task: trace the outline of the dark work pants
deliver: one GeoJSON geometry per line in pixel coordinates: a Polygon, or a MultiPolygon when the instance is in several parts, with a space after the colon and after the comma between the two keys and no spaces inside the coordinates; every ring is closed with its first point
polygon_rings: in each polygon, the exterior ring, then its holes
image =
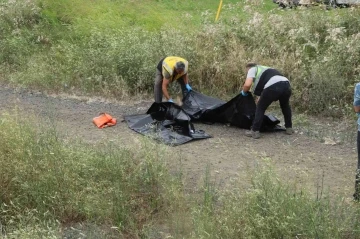
{"type": "Polygon", "coordinates": [[[356,174],[355,187],[354,199],[359,201],[360,199],[360,131],[358,131],[357,134],[357,146],[358,158],[357,169],[356,174]]]}
{"type": "MultiPolygon", "coordinates": [[[[156,103],[160,103],[162,102],[163,94],[162,87],[163,77],[161,72],[157,69],[156,70],[155,76],[154,91],[154,95],[155,101],[156,103]]],[[[187,91],[183,77],[182,77],[177,80],[177,82],[180,84],[182,92],[184,98],[187,93],[187,91]]]]}
{"type": "Polygon", "coordinates": [[[270,86],[262,91],[261,95],[256,107],[255,118],[252,125],[252,131],[259,131],[263,121],[264,115],[266,110],[272,102],[280,100],[279,101],[282,112],[284,116],[285,126],[287,128],[292,128],[292,115],[290,106],[289,101],[291,94],[291,89],[289,81],[281,81],[283,82],[278,82],[270,86]]]}

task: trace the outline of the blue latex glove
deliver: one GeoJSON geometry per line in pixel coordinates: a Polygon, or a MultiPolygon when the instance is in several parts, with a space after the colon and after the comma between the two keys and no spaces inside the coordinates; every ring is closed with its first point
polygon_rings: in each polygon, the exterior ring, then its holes
{"type": "Polygon", "coordinates": [[[172,98],[171,98],[167,101],[173,103],[174,103],[172,98]]]}
{"type": "Polygon", "coordinates": [[[184,85],[186,86],[186,88],[188,91],[189,93],[192,89],[191,86],[188,84],[184,85]]]}
{"type": "Polygon", "coordinates": [[[248,92],[244,92],[242,89],[241,94],[243,96],[247,96],[248,94],[248,92]]]}

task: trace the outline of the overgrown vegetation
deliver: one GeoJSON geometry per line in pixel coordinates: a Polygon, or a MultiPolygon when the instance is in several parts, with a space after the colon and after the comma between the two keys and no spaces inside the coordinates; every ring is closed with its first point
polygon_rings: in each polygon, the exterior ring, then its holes
{"type": "Polygon", "coordinates": [[[181,176],[170,175],[166,167],[165,159],[169,158],[169,154],[158,145],[145,140],[132,148],[119,148],[109,141],[93,145],[79,141],[67,141],[55,131],[50,121],[45,123],[51,126],[47,127],[31,119],[20,119],[15,112],[1,117],[0,124],[0,137],[3,141],[0,145],[0,220],[1,238],[172,238],[336,238],[360,238],[360,229],[358,223],[360,213],[358,205],[343,199],[335,200],[320,195],[316,198],[309,196],[305,190],[295,184],[282,182],[271,168],[271,164],[265,158],[258,169],[250,173],[252,185],[247,189],[236,183],[227,189],[217,190],[208,170],[204,178],[204,185],[199,194],[187,195],[183,187],[181,176]]]}
{"type": "Polygon", "coordinates": [[[321,7],[281,11],[270,1],[225,1],[219,22],[213,23],[219,1],[154,1],[145,2],[96,0],[89,4],[87,0],[65,1],[33,0],[2,0],[0,7],[0,76],[2,81],[24,86],[39,88],[43,90],[88,93],[120,98],[136,94],[152,92],[154,68],[160,59],[167,55],[181,55],[190,61],[190,78],[194,88],[206,93],[226,98],[236,95],[244,79],[244,64],[250,60],[279,68],[291,80],[294,91],[293,104],[298,110],[313,113],[323,112],[336,116],[342,116],[349,108],[352,97],[354,83],[359,81],[360,47],[358,43],[360,35],[359,9],[335,9],[328,11],[321,7]]]}
{"type": "MultiPolygon", "coordinates": [[[[0,0],[0,81],[20,86],[36,88],[48,91],[103,95],[120,99],[127,96],[152,92],[154,69],[159,60],[166,55],[181,55],[190,61],[190,79],[194,89],[226,98],[237,94],[244,78],[244,64],[250,60],[279,68],[291,79],[294,95],[291,103],[300,111],[312,113],[324,112],[336,116],[347,115],[352,98],[354,82],[359,81],[360,31],[359,9],[338,9],[327,11],[321,8],[286,10],[275,9],[271,1],[225,1],[219,22],[214,23],[218,0],[190,1],[61,0],[0,0]]],[[[185,194],[181,179],[169,174],[164,160],[168,153],[158,145],[145,140],[132,148],[119,147],[110,141],[94,145],[74,140],[68,142],[51,126],[47,128],[28,119],[22,120],[14,113],[0,117],[0,238],[79,238],[85,235],[89,238],[157,238],[161,237],[186,238],[360,238],[359,226],[360,212],[357,204],[323,197],[314,199],[301,189],[280,181],[267,164],[253,175],[251,189],[244,190],[236,185],[224,191],[217,191],[206,174],[202,198],[185,194]]]]}
{"type": "Polygon", "coordinates": [[[331,199],[319,194],[315,200],[308,195],[307,191],[296,187],[296,184],[282,182],[274,172],[268,160],[264,158],[263,165],[256,169],[252,176],[250,189],[245,191],[236,183],[229,190],[218,192],[214,189],[214,185],[207,184],[204,191],[205,193],[203,204],[193,209],[195,230],[192,234],[192,238],[297,238],[358,238],[360,235],[360,228],[357,222],[360,215],[359,209],[342,199],[331,199]]]}
{"type": "Polygon", "coordinates": [[[104,226],[108,233],[116,235],[141,235],[142,227],[158,215],[170,211],[172,206],[177,206],[173,202],[179,191],[180,184],[170,177],[163,161],[163,150],[157,145],[144,141],[141,145],[141,150],[121,148],[109,141],[94,146],[79,142],[64,142],[52,126],[46,130],[41,126],[18,119],[15,114],[1,117],[0,126],[0,136],[2,140],[0,147],[0,189],[0,227],[3,233],[11,238],[21,238],[29,234],[29,238],[43,238],[36,233],[52,233],[55,238],[62,232],[58,226],[73,226],[77,223],[93,223],[104,226]]]}

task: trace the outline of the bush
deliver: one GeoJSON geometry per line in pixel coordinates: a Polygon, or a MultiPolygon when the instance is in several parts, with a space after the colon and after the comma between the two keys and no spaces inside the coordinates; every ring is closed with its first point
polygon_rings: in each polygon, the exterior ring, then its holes
{"type": "Polygon", "coordinates": [[[30,56],[34,52],[32,48],[34,45],[34,39],[36,39],[36,35],[31,30],[40,22],[40,8],[37,6],[35,1],[29,0],[25,1],[15,0],[13,1],[4,1],[0,3],[0,52],[1,50],[0,59],[0,63],[6,64],[13,67],[17,67],[23,64],[26,64],[25,57],[30,56]]]}

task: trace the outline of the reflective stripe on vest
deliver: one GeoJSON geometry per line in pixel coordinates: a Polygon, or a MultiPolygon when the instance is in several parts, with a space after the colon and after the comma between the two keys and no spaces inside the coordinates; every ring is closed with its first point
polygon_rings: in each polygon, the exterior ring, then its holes
{"type": "MultiPolygon", "coordinates": [[[[171,57],[166,57],[163,61],[163,66],[162,64],[163,69],[162,69],[163,71],[166,70],[169,74],[171,78],[169,79],[172,81],[176,80],[180,78],[187,73],[188,69],[188,61],[180,57],[170,56],[171,57]],[[181,74],[177,74],[175,78],[174,77],[174,72],[176,63],[178,62],[181,61],[185,64],[185,68],[183,72],[181,74]]],[[[164,72],[161,73],[165,76],[164,72]]]]}
{"type": "Polygon", "coordinates": [[[258,82],[262,73],[267,69],[271,68],[270,67],[259,65],[257,65],[256,68],[257,68],[255,78],[255,82],[258,82]]]}
{"type": "Polygon", "coordinates": [[[255,90],[263,73],[265,70],[269,69],[269,67],[260,65],[256,65],[255,68],[256,66],[256,72],[254,80],[254,84],[253,84],[252,88],[255,90]]]}

